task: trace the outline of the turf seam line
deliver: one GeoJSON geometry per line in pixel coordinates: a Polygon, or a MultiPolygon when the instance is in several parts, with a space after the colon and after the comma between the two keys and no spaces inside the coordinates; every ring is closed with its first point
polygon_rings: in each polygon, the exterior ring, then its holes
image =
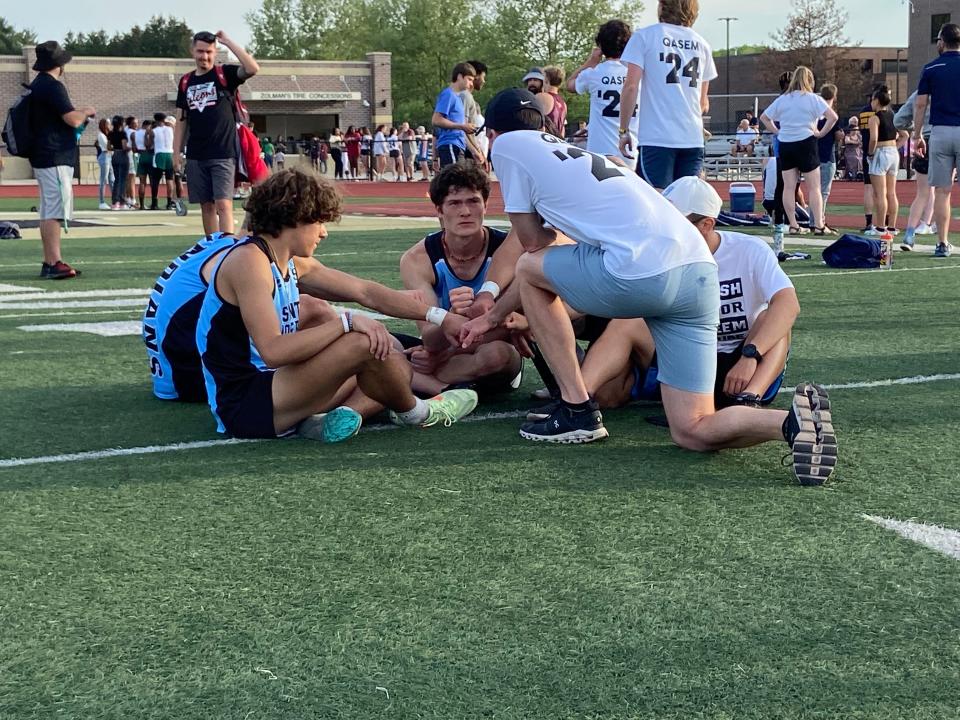
{"type": "Polygon", "coordinates": [[[876,274],[881,275],[887,272],[915,272],[945,270],[960,268],[960,264],[950,264],[932,267],[916,268],[892,268],[888,270],[872,269],[835,272],[802,273],[794,274],[788,274],[788,278],[826,277],[833,278],[843,276],[865,274],[876,274]]]}

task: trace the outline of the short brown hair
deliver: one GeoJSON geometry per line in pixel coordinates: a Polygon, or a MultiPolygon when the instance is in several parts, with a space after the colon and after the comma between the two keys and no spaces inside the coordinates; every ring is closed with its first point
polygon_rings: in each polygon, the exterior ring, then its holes
{"type": "Polygon", "coordinates": [[[559,87],[563,84],[565,77],[565,72],[563,68],[558,66],[547,66],[542,69],[548,84],[555,87],[559,87]]]}
{"type": "Polygon", "coordinates": [[[820,94],[823,99],[828,101],[836,99],[837,95],[838,89],[836,85],[831,83],[827,83],[821,86],[820,94]]]}
{"type": "Polygon", "coordinates": [[[340,219],[342,208],[342,199],[333,182],[299,169],[287,169],[274,174],[262,183],[254,186],[244,208],[249,214],[251,232],[275,236],[279,235],[283,228],[293,228],[318,222],[332,222],[340,219]]]}
{"type": "Polygon", "coordinates": [[[621,20],[615,19],[607,22],[601,25],[596,36],[595,41],[600,48],[604,56],[608,58],[619,58],[631,35],[632,30],[629,24],[621,20]]]}
{"type": "Polygon", "coordinates": [[[699,14],[699,0],[660,0],[658,7],[658,18],[661,23],[671,24],[686,27],[692,27],[696,20],[699,14]]]}
{"type": "Polygon", "coordinates": [[[473,162],[459,162],[444,167],[432,180],[429,187],[429,193],[431,201],[437,207],[441,206],[451,191],[455,189],[462,189],[480,192],[485,202],[489,199],[490,189],[489,175],[473,162]]]}
{"type": "Polygon", "coordinates": [[[476,77],[476,69],[470,63],[464,62],[459,63],[453,68],[451,76],[451,82],[456,82],[459,76],[476,77]]]}

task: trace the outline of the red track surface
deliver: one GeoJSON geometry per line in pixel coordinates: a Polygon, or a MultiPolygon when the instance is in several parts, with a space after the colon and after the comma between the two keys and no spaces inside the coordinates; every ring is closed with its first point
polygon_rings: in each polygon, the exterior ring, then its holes
{"type": "MultiPolygon", "coordinates": [[[[348,214],[388,216],[434,216],[435,211],[427,196],[428,185],[424,182],[345,182],[337,183],[344,197],[357,199],[344,207],[348,214]],[[390,202],[390,198],[404,199],[404,202],[390,202]],[[370,202],[356,202],[364,198],[369,198],[370,202]]],[[[864,184],[858,182],[834,182],[829,203],[836,205],[862,205],[864,184]]],[[[0,185],[0,197],[34,197],[36,192],[35,186],[27,185],[0,185]]],[[[861,227],[863,222],[863,215],[839,215],[828,212],[828,223],[837,227],[861,227]]],[[[914,181],[898,182],[898,196],[902,207],[910,204],[915,196],[916,190],[914,181]]],[[[494,183],[487,211],[493,215],[503,214],[503,204],[498,184],[494,183]]],[[[97,197],[97,187],[92,185],[75,186],[75,196],[80,197],[97,197]]],[[[729,182],[712,182],[714,186],[725,201],[729,200],[729,182]]],[[[952,196],[954,208],[960,205],[960,189],[955,185],[952,196]]],[[[758,208],[763,185],[759,182],[754,182],[758,198],[758,208]]],[[[960,230],[960,222],[954,220],[953,229],[960,230]]]]}

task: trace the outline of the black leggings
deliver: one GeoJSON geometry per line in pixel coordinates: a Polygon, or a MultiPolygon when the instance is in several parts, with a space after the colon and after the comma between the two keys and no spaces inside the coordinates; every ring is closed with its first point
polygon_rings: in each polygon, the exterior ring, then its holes
{"type": "Polygon", "coordinates": [[[335,165],[335,179],[343,179],[343,172],[344,168],[341,148],[331,148],[330,153],[335,165]]]}
{"type": "Polygon", "coordinates": [[[774,197],[773,216],[774,224],[781,225],[787,222],[783,201],[784,182],[782,173],[780,169],[780,165],[779,158],[777,158],[777,179],[774,197]]]}

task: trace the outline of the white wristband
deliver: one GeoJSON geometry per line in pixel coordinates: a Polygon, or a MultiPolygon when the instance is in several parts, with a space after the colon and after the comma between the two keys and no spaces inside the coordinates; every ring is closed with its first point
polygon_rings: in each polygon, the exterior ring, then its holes
{"type": "Polygon", "coordinates": [[[448,313],[448,311],[438,307],[430,307],[426,313],[425,320],[439,327],[443,322],[448,313]]]}
{"type": "Polygon", "coordinates": [[[501,288],[495,281],[487,281],[483,282],[477,294],[485,292],[490,293],[495,300],[500,294],[501,288]]]}
{"type": "Polygon", "coordinates": [[[349,312],[344,312],[341,317],[344,333],[349,333],[352,329],[352,325],[349,312]]]}

